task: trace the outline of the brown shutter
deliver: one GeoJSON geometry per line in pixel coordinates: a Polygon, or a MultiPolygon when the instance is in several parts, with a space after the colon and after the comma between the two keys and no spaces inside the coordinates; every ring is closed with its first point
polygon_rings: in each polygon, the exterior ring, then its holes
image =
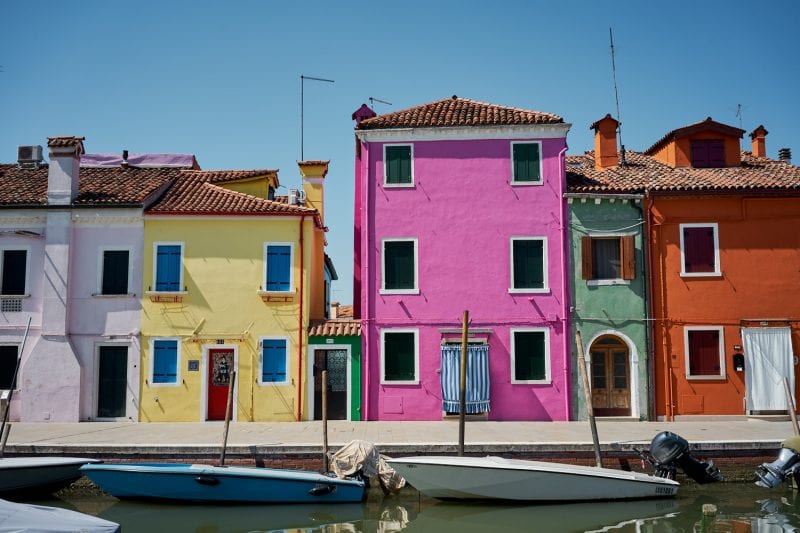
{"type": "Polygon", "coordinates": [[[588,280],[593,279],[592,264],[592,239],[588,236],[581,237],[582,273],[582,278],[588,280]]]}
{"type": "Polygon", "coordinates": [[[627,280],[631,280],[635,278],[635,257],[634,236],[623,236],[621,239],[621,253],[622,275],[622,279],[627,280]]]}

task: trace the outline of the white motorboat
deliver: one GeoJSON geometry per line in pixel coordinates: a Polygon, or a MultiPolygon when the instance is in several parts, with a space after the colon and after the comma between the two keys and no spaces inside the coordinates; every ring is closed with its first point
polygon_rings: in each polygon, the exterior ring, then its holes
{"type": "Polygon", "coordinates": [[[421,456],[392,459],[387,461],[394,469],[422,494],[441,499],[469,499],[535,501],[577,501],[620,500],[673,497],[677,494],[679,483],[670,479],[634,472],[578,465],[509,459],[494,456],[480,457],[421,456]]]}
{"type": "Polygon", "coordinates": [[[117,533],[121,530],[119,524],[88,515],[75,511],[54,507],[24,504],[0,500],[0,531],[9,532],[63,533],[72,532],[99,533],[117,533]]]}
{"type": "Polygon", "coordinates": [[[0,494],[10,497],[18,497],[24,494],[36,493],[43,494],[56,491],[81,477],[80,467],[86,464],[101,462],[94,459],[74,457],[43,456],[39,457],[22,457],[0,458],[0,494]]]}

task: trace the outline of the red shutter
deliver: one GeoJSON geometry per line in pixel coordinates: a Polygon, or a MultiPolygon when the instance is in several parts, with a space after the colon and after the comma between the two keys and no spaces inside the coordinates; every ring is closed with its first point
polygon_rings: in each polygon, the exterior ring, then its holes
{"type": "Polygon", "coordinates": [[[591,237],[585,236],[581,238],[582,278],[588,280],[593,279],[592,258],[592,241],[591,237]]]}
{"type": "Polygon", "coordinates": [[[696,376],[716,376],[721,375],[719,349],[719,332],[716,330],[700,330],[689,332],[689,361],[690,365],[689,374],[696,376]]]}
{"type": "Polygon", "coordinates": [[[621,239],[621,261],[622,279],[627,280],[631,280],[635,278],[635,257],[634,236],[623,236],[621,239]]]}
{"type": "Polygon", "coordinates": [[[685,265],[684,266],[685,272],[692,273],[710,273],[716,271],[715,265],[714,230],[712,227],[688,227],[683,229],[683,249],[685,265]]]}

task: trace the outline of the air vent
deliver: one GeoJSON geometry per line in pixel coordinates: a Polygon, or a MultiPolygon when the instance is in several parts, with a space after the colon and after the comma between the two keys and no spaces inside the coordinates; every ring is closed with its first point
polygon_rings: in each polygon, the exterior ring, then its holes
{"type": "Polygon", "coordinates": [[[18,146],[18,163],[21,165],[33,165],[37,166],[43,162],[42,151],[42,146],[38,145],[32,145],[28,146],[18,146]]]}

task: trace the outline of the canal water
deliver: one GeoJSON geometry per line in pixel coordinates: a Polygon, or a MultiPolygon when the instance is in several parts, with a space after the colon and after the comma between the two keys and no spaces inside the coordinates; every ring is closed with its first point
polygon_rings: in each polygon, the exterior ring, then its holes
{"type": "Polygon", "coordinates": [[[30,502],[67,508],[98,516],[121,524],[123,533],[195,532],[200,533],[235,532],[310,532],[333,533],[366,532],[449,532],[464,533],[498,531],[573,532],[593,531],[614,532],[761,532],[800,531],[800,496],[786,485],[771,490],[761,489],[752,484],[724,483],[714,485],[682,487],[676,499],[581,504],[537,505],[509,505],[443,502],[424,497],[410,489],[404,489],[399,496],[383,497],[379,491],[371,490],[364,504],[215,506],[211,505],[176,505],[122,501],[100,494],[67,494],[64,498],[30,502]],[[716,514],[704,516],[704,506],[715,508],[716,514]]]}

